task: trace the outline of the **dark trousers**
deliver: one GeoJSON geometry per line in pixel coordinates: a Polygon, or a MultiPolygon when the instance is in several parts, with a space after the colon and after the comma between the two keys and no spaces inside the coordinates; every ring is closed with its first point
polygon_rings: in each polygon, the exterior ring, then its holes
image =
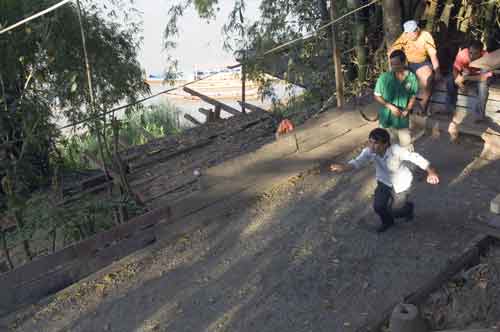
{"type": "MultiPolygon", "coordinates": [[[[488,99],[489,81],[467,81],[466,85],[475,87],[477,91],[478,95],[478,100],[476,104],[470,106],[473,106],[473,110],[478,118],[484,118],[485,114],[485,109],[488,99]]],[[[455,109],[458,95],[458,88],[455,84],[453,75],[449,75],[446,79],[447,90],[446,105],[448,110],[455,109]]]]}
{"type": "Polygon", "coordinates": [[[381,219],[383,224],[393,224],[395,218],[400,218],[409,217],[413,212],[413,203],[409,201],[409,196],[410,190],[399,193],[395,193],[392,187],[390,187],[381,182],[377,182],[377,186],[375,192],[373,207],[375,211],[381,219]]]}

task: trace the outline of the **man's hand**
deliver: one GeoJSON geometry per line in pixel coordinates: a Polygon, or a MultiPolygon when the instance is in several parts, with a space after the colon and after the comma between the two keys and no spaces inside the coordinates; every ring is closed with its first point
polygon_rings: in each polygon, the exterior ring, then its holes
{"type": "Polygon", "coordinates": [[[401,111],[401,116],[403,117],[407,117],[409,114],[410,113],[410,109],[405,109],[402,113],[401,111]]]}
{"type": "Polygon", "coordinates": [[[465,78],[464,75],[460,74],[455,78],[455,84],[461,89],[463,89],[465,87],[464,82],[465,82],[465,78]]]}
{"type": "Polygon", "coordinates": [[[387,107],[391,112],[394,116],[398,117],[401,116],[401,112],[399,108],[396,106],[392,104],[388,104],[390,105],[387,105],[387,107]]]}
{"type": "Polygon", "coordinates": [[[434,185],[439,183],[439,176],[435,170],[431,168],[428,168],[427,171],[427,183],[431,184],[435,184],[434,185]]]}
{"type": "Polygon", "coordinates": [[[331,164],[330,166],[330,170],[333,172],[341,173],[347,171],[349,169],[348,165],[342,164],[331,164]]]}

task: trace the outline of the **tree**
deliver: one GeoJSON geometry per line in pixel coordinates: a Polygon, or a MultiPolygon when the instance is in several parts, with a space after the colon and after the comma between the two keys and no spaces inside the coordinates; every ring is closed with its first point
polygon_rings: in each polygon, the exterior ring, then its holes
{"type": "Polygon", "coordinates": [[[389,49],[393,42],[398,38],[402,31],[401,27],[402,15],[401,17],[402,12],[400,2],[399,0],[382,0],[383,10],[383,19],[384,23],[385,39],[387,48],[389,49]]]}
{"type": "MultiPolygon", "coordinates": [[[[54,151],[59,133],[52,119],[63,114],[70,122],[94,116],[95,121],[84,123],[84,127],[97,135],[106,135],[107,118],[97,114],[123,101],[134,102],[140,95],[149,91],[142,74],[137,58],[139,26],[134,23],[121,25],[106,18],[104,10],[86,1],[82,18],[86,38],[95,98],[95,107],[88,107],[90,100],[84,61],[77,6],[71,2],[44,16],[0,36],[0,151],[0,174],[9,209],[17,219],[18,225],[22,229],[22,209],[32,189],[48,181],[50,153],[54,151]]],[[[3,28],[25,17],[49,7],[58,1],[52,0],[2,0],[0,4],[3,28]]],[[[108,5],[126,9],[128,1],[114,0],[108,5]]],[[[110,10],[111,16],[116,15],[116,11],[110,10]]]]}

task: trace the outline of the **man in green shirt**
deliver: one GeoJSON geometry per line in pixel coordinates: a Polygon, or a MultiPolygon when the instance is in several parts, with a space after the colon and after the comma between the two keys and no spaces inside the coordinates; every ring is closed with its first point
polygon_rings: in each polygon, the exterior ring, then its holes
{"type": "Polygon", "coordinates": [[[415,74],[406,67],[406,57],[403,51],[399,50],[395,50],[389,56],[391,71],[381,74],[377,81],[374,93],[375,100],[383,106],[379,111],[379,126],[388,130],[391,136],[391,140],[397,143],[408,150],[413,151],[413,147],[409,127],[409,114],[415,103],[418,90],[418,80],[415,74]]]}

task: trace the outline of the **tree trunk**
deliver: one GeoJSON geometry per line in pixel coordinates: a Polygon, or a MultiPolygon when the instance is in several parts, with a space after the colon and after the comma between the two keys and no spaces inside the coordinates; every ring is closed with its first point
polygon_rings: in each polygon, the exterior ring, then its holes
{"type": "Polygon", "coordinates": [[[457,30],[466,33],[468,32],[470,20],[470,16],[472,13],[472,7],[468,2],[467,0],[462,0],[462,3],[459,12],[457,22],[457,30]]]}
{"type": "Polygon", "coordinates": [[[426,22],[425,29],[430,32],[433,31],[434,23],[437,12],[438,6],[438,2],[436,1],[431,1],[427,3],[427,6],[424,13],[424,19],[426,22]]]}
{"type": "Polygon", "coordinates": [[[498,0],[489,0],[485,6],[484,11],[485,9],[485,19],[484,40],[487,45],[489,51],[490,50],[491,44],[494,40],[494,35],[495,29],[498,29],[497,25],[495,21],[496,16],[493,14],[497,13],[495,12],[496,6],[500,7],[500,3],[498,3],[498,0]]]}
{"type": "MultiPolygon", "coordinates": [[[[440,20],[448,27],[449,27],[450,18],[451,16],[451,12],[454,6],[454,0],[447,0],[444,8],[442,12],[440,20]]],[[[494,1],[496,0],[492,0],[494,1]]]]}
{"type": "Polygon", "coordinates": [[[413,14],[413,18],[417,19],[421,17],[422,17],[426,7],[426,1],[424,0],[420,0],[416,6],[415,6],[413,14]]]}
{"type": "Polygon", "coordinates": [[[387,48],[389,49],[395,40],[398,38],[402,31],[401,28],[401,9],[399,0],[382,0],[383,12],[384,28],[386,43],[387,48]]]}
{"type": "MultiPolygon", "coordinates": [[[[367,19],[366,15],[362,12],[356,12],[354,18],[355,16],[354,37],[354,46],[357,58],[357,76],[359,81],[361,82],[365,81],[366,77],[367,63],[367,48],[365,44],[367,28],[366,30],[367,19]]],[[[353,10],[357,8],[361,5],[361,0],[347,0],[348,9],[353,10]]]]}
{"type": "Polygon", "coordinates": [[[399,2],[402,8],[402,21],[412,20],[417,18],[418,16],[414,15],[416,14],[416,8],[422,4],[426,5],[425,4],[425,0],[404,0],[399,2]]]}
{"type": "Polygon", "coordinates": [[[11,259],[9,249],[7,243],[5,231],[3,229],[1,230],[0,230],[2,241],[2,245],[4,253],[5,256],[9,265],[10,269],[13,269],[14,267],[14,266],[11,259]]]}
{"type": "MultiPolygon", "coordinates": [[[[334,63],[335,71],[336,94],[337,106],[341,108],[344,104],[344,92],[343,81],[342,66],[341,61],[340,52],[337,46],[335,29],[335,25],[332,25],[331,27],[332,37],[331,35],[332,47],[332,54],[334,63]]],[[[332,21],[336,18],[335,12],[334,1],[332,0],[330,3],[330,17],[332,21]]]]}
{"type": "MultiPolygon", "coordinates": [[[[23,248],[27,258],[29,261],[33,260],[34,255],[33,254],[31,250],[30,244],[28,239],[24,238],[22,241],[23,248]]],[[[21,233],[25,231],[25,226],[23,218],[21,215],[21,212],[16,212],[14,215],[18,229],[21,230],[21,233]]]]}

